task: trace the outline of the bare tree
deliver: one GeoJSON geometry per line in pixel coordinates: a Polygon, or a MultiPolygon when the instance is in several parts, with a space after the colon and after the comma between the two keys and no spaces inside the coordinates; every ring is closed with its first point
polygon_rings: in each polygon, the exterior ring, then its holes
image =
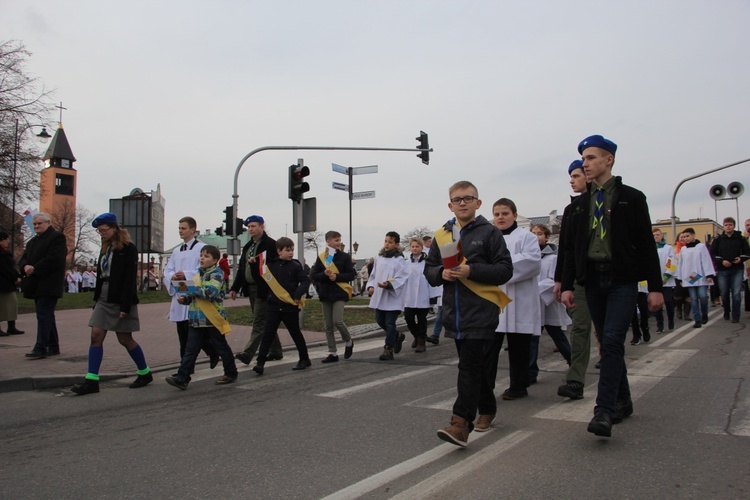
{"type": "Polygon", "coordinates": [[[414,237],[422,238],[425,236],[431,236],[434,231],[426,226],[418,226],[413,228],[405,233],[402,238],[402,243],[407,244],[410,239],[414,237]]]}
{"type": "MultiPolygon", "coordinates": [[[[41,149],[30,130],[35,126],[46,124],[53,109],[51,98],[52,92],[45,89],[38,78],[29,76],[25,70],[25,65],[31,54],[20,41],[11,40],[0,43],[0,166],[0,202],[10,206],[15,191],[16,205],[27,203],[37,198],[39,187],[39,177],[41,149]]],[[[12,220],[0,221],[4,227],[9,228],[14,224],[12,220]]]]}
{"type": "Polygon", "coordinates": [[[68,250],[69,261],[74,263],[83,258],[88,261],[94,257],[99,240],[98,236],[95,230],[91,225],[91,221],[94,219],[95,215],[92,211],[79,204],[75,208],[72,201],[68,200],[62,204],[55,212],[49,214],[54,228],[65,233],[68,238],[69,252],[68,250]]]}
{"type": "Polygon", "coordinates": [[[320,231],[313,231],[304,233],[304,250],[315,250],[316,257],[320,252],[319,248],[322,244],[321,242],[324,238],[324,233],[320,231]]]}

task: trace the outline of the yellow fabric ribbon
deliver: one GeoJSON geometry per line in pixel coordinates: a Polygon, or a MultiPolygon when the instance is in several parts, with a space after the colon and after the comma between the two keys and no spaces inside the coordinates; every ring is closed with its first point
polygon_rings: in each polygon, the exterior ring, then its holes
{"type": "MultiPolygon", "coordinates": [[[[320,254],[319,257],[324,266],[331,270],[335,274],[339,274],[339,271],[337,267],[332,261],[328,267],[326,264],[327,251],[320,254]]],[[[350,300],[353,294],[353,290],[352,286],[347,283],[343,282],[335,282],[341,288],[348,294],[348,297],[350,300]]]]}
{"type": "Polygon", "coordinates": [[[288,304],[297,306],[301,310],[304,306],[305,300],[304,296],[300,298],[299,302],[296,302],[282,285],[275,278],[268,267],[265,265],[262,271],[262,276],[275,296],[281,301],[288,304]]]}
{"type": "MultiPolygon", "coordinates": [[[[497,305],[501,313],[506,305],[512,301],[503,291],[499,286],[481,283],[470,280],[467,278],[458,278],[460,282],[480,297],[497,305]]],[[[434,232],[435,239],[440,247],[453,242],[453,233],[441,228],[434,232]]],[[[465,256],[460,264],[466,264],[467,260],[465,256]]]]}
{"type": "MultiPolygon", "coordinates": [[[[227,320],[223,317],[221,315],[213,303],[205,299],[197,297],[193,297],[201,311],[211,323],[223,335],[228,335],[231,331],[231,327],[227,320]]],[[[193,281],[196,287],[197,288],[201,286],[201,280],[199,274],[193,275],[193,281]]]]}

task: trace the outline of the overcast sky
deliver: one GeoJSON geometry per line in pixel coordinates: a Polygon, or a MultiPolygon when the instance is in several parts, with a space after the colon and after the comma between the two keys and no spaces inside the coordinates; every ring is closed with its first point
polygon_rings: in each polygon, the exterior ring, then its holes
{"type": "MultiPolygon", "coordinates": [[[[263,214],[270,236],[291,235],[291,203],[287,198],[287,167],[302,157],[311,170],[309,197],[318,197],[318,230],[338,229],[348,243],[348,196],[330,186],[346,178],[331,171],[331,162],[349,166],[380,165],[378,174],[355,177],[354,191],[376,191],[376,198],[353,202],[353,239],[360,243],[359,258],[377,254],[386,230],[405,232],[417,226],[437,227],[449,218],[447,186],[463,178],[476,184],[485,203],[480,212],[489,217],[494,199],[513,198],[524,217],[561,212],[569,200],[567,165],[578,156],[577,143],[590,134],[602,134],[619,144],[614,172],[647,195],[653,220],[670,217],[672,193],[681,179],[750,157],[750,3],[746,1],[434,1],[97,1],[0,0],[2,40],[19,39],[33,54],[26,70],[56,90],[55,98],[67,108],[62,121],[77,162],[79,203],[97,213],[108,211],[108,199],[128,195],[132,189],[155,190],[158,182],[166,199],[166,245],[177,243],[177,220],[193,214],[201,230],[219,226],[231,198],[236,167],[245,155],[258,147],[291,145],[412,148],[420,129],[428,132],[433,152],[427,167],[412,153],[266,151],[250,158],[239,175],[239,215],[263,214]]],[[[684,184],[677,196],[676,213],[679,218],[714,217],[714,203],[708,193],[711,185],[740,181],[750,189],[750,162],[684,184]]],[[[750,192],[739,199],[740,219],[750,218],[750,192]]],[[[719,218],[735,214],[735,202],[719,202],[719,218]]]]}

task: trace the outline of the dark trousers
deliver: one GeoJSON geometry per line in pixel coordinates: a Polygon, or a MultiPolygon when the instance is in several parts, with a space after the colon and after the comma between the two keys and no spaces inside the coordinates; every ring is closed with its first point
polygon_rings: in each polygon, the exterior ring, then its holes
{"type": "Polygon", "coordinates": [[[309,360],[309,356],[304,337],[299,326],[299,311],[293,311],[290,312],[274,310],[274,308],[268,308],[266,312],[265,328],[260,345],[257,359],[259,363],[264,363],[272,346],[274,339],[278,339],[277,332],[279,325],[283,322],[287,329],[298,351],[300,360],[309,360]]]}
{"type": "Polygon", "coordinates": [[[655,316],[658,330],[664,330],[664,324],[663,309],[666,308],[668,323],[671,329],[674,325],[675,307],[675,302],[673,292],[673,287],[668,287],[663,287],[664,307],[660,309],[654,314],[655,316]]]}
{"type": "Polygon", "coordinates": [[[393,349],[399,336],[399,333],[396,326],[396,321],[401,311],[388,311],[379,309],[375,309],[375,315],[376,323],[386,332],[385,347],[393,349]]]}
{"type": "MultiPolygon", "coordinates": [[[[189,340],[189,320],[176,322],[178,336],[180,347],[180,358],[182,359],[185,357],[189,340]]],[[[216,355],[217,351],[208,338],[205,338],[203,344],[200,346],[207,356],[212,357],[216,355]]]]}
{"type": "Polygon", "coordinates": [[[190,374],[193,373],[196,360],[201,350],[204,350],[207,345],[221,357],[225,376],[232,378],[237,378],[238,374],[233,354],[224,336],[214,327],[189,327],[185,353],[181,360],[181,364],[178,373],[178,379],[188,383],[191,379],[190,374]]]}
{"type": "MultiPolygon", "coordinates": [[[[554,325],[544,325],[543,327],[553,341],[559,352],[570,366],[571,363],[571,356],[572,352],[571,345],[562,327],[554,325]]],[[[530,341],[530,351],[529,376],[533,378],[537,377],[539,372],[538,362],[538,356],[540,336],[532,335],[530,341]]]]}
{"type": "Polygon", "coordinates": [[[649,313],[647,299],[648,293],[638,292],[637,297],[637,302],[632,314],[631,325],[633,332],[633,341],[640,341],[643,332],[644,336],[649,330],[649,313]]]}
{"type": "Polygon", "coordinates": [[[459,359],[458,368],[457,389],[458,395],[453,407],[453,414],[467,420],[471,430],[477,414],[495,415],[497,411],[497,403],[494,393],[495,381],[500,350],[502,343],[502,336],[498,334],[489,339],[455,339],[459,359]]]}
{"type": "MultiPolygon", "coordinates": [[[[509,332],[505,333],[498,333],[500,347],[502,347],[504,337],[507,336],[508,342],[508,349],[509,369],[510,383],[509,390],[513,392],[521,392],[527,389],[530,384],[529,369],[529,362],[531,354],[531,341],[532,334],[526,334],[509,332]]],[[[496,368],[494,376],[496,378],[496,368]]]]}
{"type": "Polygon", "coordinates": [[[427,308],[404,308],[404,317],[410,332],[416,338],[426,338],[427,334],[427,317],[429,309],[427,308]]]}
{"type": "MultiPolygon", "coordinates": [[[[243,351],[251,357],[254,356],[260,345],[265,331],[267,313],[266,312],[268,308],[266,298],[257,297],[257,285],[250,285],[248,288],[248,297],[253,315],[253,322],[251,336],[244,348],[243,351]]],[[[270,354],[279,359],[283,356],[283,351],[277,334],[275,335],[270,348],[270,354]]]]}
{"type": "Polygon", "coordinates": [[[637,302],[638,286],[636,282],[621,282],[613,280],[611,272],[601,272],[589,266],[586,277],[586,299],[597,337],[601,346],[601,365],[595,411],[606,411],[611,415],[615,414],[617,401],[629,402],[631,398],[626,366],[624,356],[626,335],[637,302]]]}
{"type": "Polygon", "coordinates": [[[42,296],[34,299],[37,319],[37,339],[33,350],[39,352],[59,352],[59,340],[55,317],[55,310],[58,298],[49,296],[42,296]]]}

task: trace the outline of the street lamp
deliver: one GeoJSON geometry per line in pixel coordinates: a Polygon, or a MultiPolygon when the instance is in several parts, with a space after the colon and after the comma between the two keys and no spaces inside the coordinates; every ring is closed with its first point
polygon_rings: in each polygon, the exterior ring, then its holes
{"type": "Polygon", "coordinates": [[[42,127],[42,131],[35,136],[39,137],[41,142],[46,143],[48,139],[52,137],[50,134],[48,134],[44,125],[28,125],[19,131],[19,121],[17,118],[15,124],[14,149],[13,164],[12,187],[13,192],[12,197],[10,245],[11,255],[15,258],[15,245],[16,223],[16,213],[17,173],[17,160],[20,137],[25,131],[33,127],[42,127]]]}
{"type": "Polygon", "coordinates": [[[355,241],[352,246],[355,255],[356,255],[359,247],[359,243],[355,241]]]}

